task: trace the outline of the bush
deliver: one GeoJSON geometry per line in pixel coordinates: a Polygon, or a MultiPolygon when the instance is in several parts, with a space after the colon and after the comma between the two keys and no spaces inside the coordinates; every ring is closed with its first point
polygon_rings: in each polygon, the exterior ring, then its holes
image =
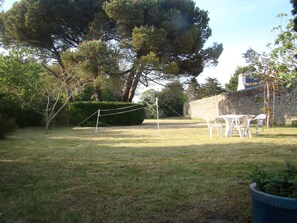
{"type": "Polygon", "coordinates": [[[286,164],[283,169],[279,170],[272,171],[266,170],[261,166],[255,166],[252,170],[251,179],[252,177],[253,182],[255,182],[257,186],[257,189],[263,192],[284,197],[297,198],[297,168],[294,166],[290,164],[286,164]]]}
{"type": "Polygon", "coordinates": [[[42,122],[43,116],[35,111],[29,108],[23,108],[18,101],[12,95],[6,94],[0,94],[0,113],[6,117],[9,118],[14,119],[17,125],[21,127],[34,126],[38,126],[42,125],[42,122]]]}
{"type": "Polygon", "coordinates": [[[89,126],[96,126],[97,116],[96,112],[100,109],[99,126],[114,126],[137,125],[141,125],[144,119],[144,110],[142,105],[132,103],[116,102],[75,102],[70,104],[69,115],[69,120],[70,124],[74,125],[89,126]],[[85,122],[82,121],[86,120],[85,122]],[[83,122],[82,124],[79,123],[83,122]]]}
{"type": "Polygon", "coordinates": [[[16,131],[17,127],[16,123],[15,123],[14,119],[9,118],[5,117],[1,114],[0,115],[0,138],[1,140],[6,138],[7,136],[8,135],[16,131]]]}

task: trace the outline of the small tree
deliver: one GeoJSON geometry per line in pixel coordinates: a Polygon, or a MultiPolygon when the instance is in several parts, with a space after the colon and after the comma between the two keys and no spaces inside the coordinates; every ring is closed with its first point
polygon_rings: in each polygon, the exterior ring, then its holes
{"type": "MultiPolygon", "coordinates": [[[[278,34],[274,45],[268,44],[270,48],[270,53],[258,53],[252,49],[247,50],[243,55],[247,62],[256,69],[253,75],[261,78],[265,82],[266,86],[266,90],[265,105],[264,109],[267,114],[267,125],[269,128],[271,120],[271,116],[273,113],[273,109],[272,104],[274,104],[275,96],[275,92],[280,86],[284,86],[289,87],[296,85],[297,81],[297,70],[296,72],[297,62],[295,56],[297,53],[297,47],[296,43],[297,37],[297,33],[293,31],[293,21],[289,19],[289,22],[285,28],[281,25],[272,29],[278,32],[278,34]],[[271,103],[271,91],[273,96],[273,100],[271,103]]],[[[284,14],[283,14],[278,15],[283,18],[284,14]]]]}
{"type": "Polygon", "coordinates": [[[42,98],[46,101],[46,105],[44,111],[36,110],[36,111],[43,114],[45,117],[45,130],[48,134],[49,127],[51,122],[69,102],[73,95],[84,89],[84,83],[80,79],[76,77],[70,76],[71,72],[67,71],[67,75],[68,75],[67,79],[58,81],[53,77],[47,76],[49,75],[44,76],[36,87],[42,94],[42,98]]]}
{"type": "Polygon", "coordinates": [[[142,93],[140,99],[140,103],[144,104],[149,110],[152,118],[156,118],[157,115],[156,110],[156,98],[158,94],[158,92],[153,89],[150,89],[143,92],[142,93]]]}
{"type": "Polygon", "coordinates": [[[4,92],[9,92],[14,94],[19,99],[20,103],[33,109],[44,116],[45,120],[45,131],[48,133],[50,123],[66,105],[72,96],[83,88],[85,84],[82,79],[76,76],[70,76],[68,75],[75,72],[77,68],[72,67],[67,70],[67,78],[62,79],[58,79],[45,73],[46,72],[39,63],[29,58],[27,53],[22,51],[11,51],[8,56],[0,56],[0,72],[1,90],[4,92]]]}

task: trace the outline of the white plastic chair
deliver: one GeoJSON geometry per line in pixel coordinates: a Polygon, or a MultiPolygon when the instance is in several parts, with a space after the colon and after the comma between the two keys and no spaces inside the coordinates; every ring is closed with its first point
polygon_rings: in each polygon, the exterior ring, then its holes
{"type": "Polygon", "coordinates": [[[255,120],[257,121],[256,126],[256,135],[258,135],[258,128],[261,127],[262,127],[262,132],[264,132],[264,121],[265,121],[267,116],[265,115],[267,114],[260,114],[253,119],[251,120],[255,120]]]}
{"type": "Polygon", "coordinates": [[[233,130],[238,132],[240,136],[241,140],[246,134],[249,136],[250,139],[252,136],[250,130],[250,121],[251,121],[253,116],[249,115],[245,115],[241,117],[234,120],[233,130]]]}
{"type": "Polygon", "coordinates": [[[215,121],[213,122],[211,122],[209,118],[205,117],[205,121],[207,122],[208,130],[210,138],[212,138],[212,136],[213,128],[217,128],[218,136],[222,135],[222,125],[219,123],[215,121]]]}

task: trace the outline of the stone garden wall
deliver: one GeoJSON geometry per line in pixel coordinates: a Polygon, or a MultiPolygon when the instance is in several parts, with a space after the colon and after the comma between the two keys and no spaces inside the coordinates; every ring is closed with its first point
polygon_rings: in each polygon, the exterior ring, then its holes
{"type": "MultiPolygon", "coordinates": [[[[226,93],[219,95],[190,102],[184,105],[184,116],[191,118],[199,118],[203,119],[205,117],[214,118],[220,115],[227,114],[252,114],[256,115],[262,113],[263,113],[264,101],[263,103],[264,93],[264,86],[230,93],[226,93]]],[[[292,120],[297,120],[297,88],[289,92],[285,91],[280,92],[276,97],[274,108],[274,115],[272,115],[272,122],[276,124],[291,124],[292,120]]]]}

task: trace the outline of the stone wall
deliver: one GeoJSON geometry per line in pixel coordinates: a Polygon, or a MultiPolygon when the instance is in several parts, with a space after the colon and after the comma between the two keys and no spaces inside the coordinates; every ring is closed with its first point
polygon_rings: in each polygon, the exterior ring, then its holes
{"type": "MultiPolygon", "coordinates": [[[[190,102],[184,105],[184,115],[190,118],[201,118],[208,117],[212,119],[220,115],[227,114],[252,114],[256,115],[261,113],[264,106],[264,86],[256,88],[234,92],[230,93],[226,93],[219,95],[190,102]]],[[[274,115],[272,115],[272,122],[276,124],[291,124],[292,120],[297,120],[297,88],[289,92],[285,91],[280,92],[276,97],[274,108],[274,115]]]]}

